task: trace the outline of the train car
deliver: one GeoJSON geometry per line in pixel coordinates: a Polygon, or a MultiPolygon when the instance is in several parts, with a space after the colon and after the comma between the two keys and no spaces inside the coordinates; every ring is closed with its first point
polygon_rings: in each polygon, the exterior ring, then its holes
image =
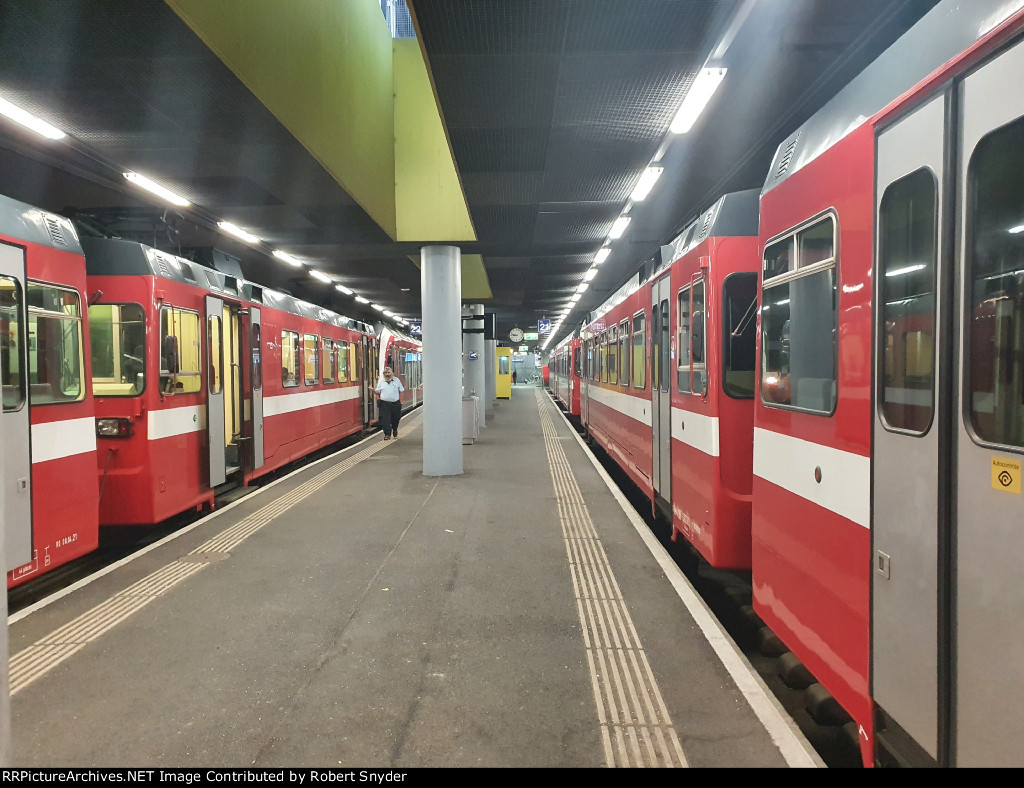
{"type": "Polygon", "coordinates": [[[651,386],[646,352],[650,283],[642,283],[638,271],[599,308],[590,313],[580,333],[582,366],[581,372],[580,421],[588,435],[620,465],[637,487],[653,500],[652,461],[651,386]]]}
{"type": "Polygon", "coordinates": [[[87,312],[85,261],[75,228],[67,219],[0,196],[0,370],[2,377],[3,506],[4,542],[8,588],[27,582],[98,547],[98,488],[95,474],[97,445],[93,396],[89,386],[90,358],[86,350],[87,312]]]}
{"type": "Polygon", "coordinates": [[[104,525],[155,524],[186,510],[213,506],[217,488],[227,484],[244,485],[317,449],[364,430],[375,415],[368,366],[375,353],[376,340],[371,327],[225,273],[133,241],[83,237],[88,277],[90,333],[97,426],[100,522],[104,525]]]}
{"type": "Polygon", "coordinates": [[[378,349],[377,368],[372,380],[377,381],[385,366],[390,366],[395,374],[401,381],[405,389],[400,396],[403,414],[423,403],[422,364],[422,341],[383,324],[378,327],[378,349]]]}
{"type": "Polygon", "coordinates": [[[549,384],[553,396],[569,417],[576,422],[580,419],[581,369],[581,341],[577,330],[560,342],[552,352],[550,358],[549,384]]]}
{"type": "Polygon", "coordinates": [[[597,311],[584,333],[593,363],[585,388],[586,430],[626,471],[671,524],[673,538],[686,538],[714,568],[746,569],[750,567],[750,515],[757,286],[759,258],[757,189],[724,195],[661,251],[661,261],[642,285],[627,284],[628,292],[619,292],[597,311]]]}
{"type": "Polygon", "coordinates": [[[758,216],[758,189],[724,195],[662,252],[669,270],[652,277],[650,303],[661,330],[652,334],[652,353],[661,352],[663,375],[652,407],[653,475],[656,499],[671,516],[673,540],[681,536],[691,543],[714,569],[750,569],[750,517],[757,288],[759,261],[758,216]],[[666,348],[665,330],[670,334],[666,348]]]}
{"type": "Polygon", "coordinates": [[[1024,94],[1024,13],[1019,2],[944,0],[780,146],[762,191],[760,221],[763,264],[758,325],[759,395],[755,400],[752,521],[754,609],[853,718],[865,765],[1021,766],[1024,731],[1024,594],[1018,581],[1024,541],[1021,469],[1024,458],[1024,94]]]}

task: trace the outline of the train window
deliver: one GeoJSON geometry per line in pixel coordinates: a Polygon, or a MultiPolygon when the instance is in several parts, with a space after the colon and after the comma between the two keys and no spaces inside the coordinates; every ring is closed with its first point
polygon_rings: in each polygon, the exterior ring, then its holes
{"type": "Polygon", "coordinates": [[[629,384],[629,373],[630,369],[629,360],[629,321],[628,319],[621,322],[619,329],[619,355],[620,375],[619,384],[625,386],[629,384]]]}
{"type": "Polygon", "coordinates": [[[322,363],[321,378],[324,383],[333,383],[335,379],[336,355],[335,345],[332,339],[324,337],[322,340],[321,365],[322,363]]]}
{"type": "Polygon", "coordinates": [[[145,325],[144,312],[139,304],[94,304],[88,307],[91,354],[92,388],[94,396],[138,396],[144,390],[145,374],[144,353],[145,335],[145,325]]]}
{"type": "Polygon", "coordinates": [[[360,355],[358,351],[360,346],[358,343],[354,342],[349,345],[349,372],[351,381],[356,383],[359,379],[360,355]]]}
{"type": "Polygon", "coordinates": [[[208,325],[208,350],[209,362],[208,389],[211,394],[219,394],[222,390],[223,336],[223,321],[219,315],[209,315],[207,319],[208,325]]]}
{"type": "Polygon", "coordinates": [[[300,357],[299,344],[299,336],[297,332],[282,330],[281,337],[282,383],[283,387],[293,387],[299,385],[299,361],[300,357]]]}
{"type": "Polygon", "coordinates": [[[705,282],[701,279],[679,291],[677,306],[678,336],[677,347],[677,386],[681,393],[706,393],[705,332],[705,282]]]}
{"type": "Polygon", "coordinates": [[[28,376],[30,405],[36,405],[78,401],[84,398],[82,375],[83,346],[81,301],[77,291],[31,282],[27,283],[26,298],[28,309],[28,376]]]}
{"type": "Polygon", "coordinates": [[[829,215],[770,243],[766,248],[764,259],[765,278],[762,287],[762,364],[761,397],[766,404],[788,407],[826,414],[834,412],[837,393],[836,379],[837,289],[834,216],[829,215]],[[781,269],[781,261],[786,261],[787,269],[781,269]],[[806,250],[808,261],[800,258],[806,250]]]}
{"type": "Polygon", "coordinates": [[[24,323],[22,317],[24,298],[22,283],[13,277],[0,276],[0,374],[2,374],[2,393],[3,411],[19,411],[24,406],[26,399],[26,386],[22,354],[24,343],[24,323]]]}
{"type": "Polygon", "coordinates": [[[645,314],[641,311],[634,315],[632,321],[632,383],[635,388],[644,388],[646,384],[645,377],[646,368],[645,345],[645,314]]]}
{"type": "Polygon", "coordinates": [[[340,340],[337,342],[339,367],[338,372],[338,381],[342,383],[349,381],[349,343],[340,340]]]}
{"type": "Polygon", "coordinates": [[[198,313],[173,307],[165,307],[161,310],[160,379],[160,389],[162,393],[198,393],[201,388],[200,344],[200,319],[198,313]]]}
{"type": "Polygon", "coordinates": [[[879,219],[879,268],[881,272],[881,310],[880,338],[885,349],[878,356],[883,369],[878,376],[877,398],[883,422],[891,428],[924,434],[930,426],[934,410],[934,363],[937,189],[935,179],[930,170],[920,169],[887,186],[881,200],[879,219]]]}
{"type": "Polygon", "coordinates": [[[606,381],[614,384],[618,383],[618,367],[617,363],[618,349],[617,326],[612,325],[608,330],[607,337],[607,374],[606,381]]]}
{"type": "Polygon", "coordinates": [[[755,389],[757,273],[737,273],[729,276],[724,280],[722,325],[723,329],[723,372],[722,379],[723,391],[729,396],[735,398],[753,398],[755,389]]]}
{"type": "Polygon", "coordinates": [[[572,368],[574,377],[581,377],[581,350],[578,346],[572,349],[573,366],[572,368]]]}
{"type": "Polygon", "coordinates": [[[318,336],[311,334],[303,334],[303,358],[304,380],[305,386],[314,385],[318,382],[317,378],[318,364],[318,336]]]}
{"type": "Polygon", "coordinates": [[[966,326],[968,355],[966,372],[971,424],[978,438],[985,442],[1024,449],[1024,191],[1019,187],[1024,179],[1024,120],[1017,120],[989,134],[980,141],[971,158],[968,171],[969,206],[965,266],[970,310],[966,326]]]}
{"type": "Polygon", "coordinates": [[[251,327],[252,378],[252,386],[254,390],[260,390],[262,387],[262,364],[261,327],[259,323],[253,323],[251,327]]]}
{"type": "Polygon", "coordinates": [[[607,365],[608,361],[607,354],[607,333],[603,331],[599,338],[598,357],[597,355],[599,368],[598,375],[598,379],[602,382],[607,382],[608,378],[607,371],[607,365]]]}

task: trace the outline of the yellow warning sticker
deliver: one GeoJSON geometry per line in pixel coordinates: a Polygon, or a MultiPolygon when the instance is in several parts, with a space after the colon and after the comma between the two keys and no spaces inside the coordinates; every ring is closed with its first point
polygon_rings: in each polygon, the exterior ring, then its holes
{"type": "Polygon", "coordinates": [[[1021,494],[1022,490],[1022,461],[1014,459],[994,457],[991,461],[991,470],[992,488],[998,490],[1012,493],[1021,494]]]}

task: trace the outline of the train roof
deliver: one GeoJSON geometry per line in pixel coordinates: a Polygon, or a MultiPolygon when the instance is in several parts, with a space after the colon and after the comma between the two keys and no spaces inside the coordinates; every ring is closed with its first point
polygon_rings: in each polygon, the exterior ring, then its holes
{"type": "Polygon", "coordinates": [[[72,222],[66,218],[4,196],[0,196],[0,233],[35,244],[80,254],[84,253],[76,230],[72,222]]]}
{"type": "Polygon", "coordinates": [[[641,281],[640,269],[602,304],[589,313],[583,325],[589,325],[604,315],[647,282],[658,276],[675,261],[707,239],[713,237],[730,237],[757,236],[759,231],[759,203],[760,193],[758,188],[725,194],[691,223],[670,243],[661,247],[660,257],[647,277],[641,281]]]}
{"type": "Polygon", "coordinates": [[[1024,5],[1024,0],[942,0],[809,119],[779,145],[761,192],[765,194],[813,160],[962,52],[1024,5]]]}
{"type": "Polygon", "coordinates": [[[260,285],[134,241],[86,236],[81,239],[86,258],[86,270],[89,275],[140,275],[155,276],[199,287],[208,291],[263,304],[269,307],[329,324],[366,333],[375,333],[371,325],[352,319],[284,293],[265,288],[260,285]]]}
{"type": "Polygon", "coordinates": [[[726,237],[757,236],[759,231],[759,204],[760,192],[758,188],[725,194],[721,197],[684,230],[670,243],[661,247],[661,262],[651,273],[647,280],[652,279],[681,257],[710,237],[726,237]]]}

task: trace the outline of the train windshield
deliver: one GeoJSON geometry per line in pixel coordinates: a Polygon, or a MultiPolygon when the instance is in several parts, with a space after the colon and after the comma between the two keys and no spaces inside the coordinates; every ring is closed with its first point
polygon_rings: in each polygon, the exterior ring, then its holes
{"type": "Polygon", "coordinates": [[[141,393],[144,387],[145,365],[144,361],[145,321],[143,309],[138,304],[94,304],[88,308],[92,367],[93,396],[135,396],[141,393]]]}
{"type": "Polygon", "coordinates": [[[82,378],[83,346],[81,300],[77,291],[29,282],[27,287],[29,400],[31,405],[71,402],[83,399],[85,394],[82,378]]]}
{"type": "Polygon", "coordinates": [[[1024,448],[1024,191],[1019,187],[1024,178],[1024,120],[1019,120],[989,134],[978,144],[970,164],[968,182],[971,204],[966,266],[970,300],[968,379],[970,419],[976,434],[983,442],[1024,448]]]}

